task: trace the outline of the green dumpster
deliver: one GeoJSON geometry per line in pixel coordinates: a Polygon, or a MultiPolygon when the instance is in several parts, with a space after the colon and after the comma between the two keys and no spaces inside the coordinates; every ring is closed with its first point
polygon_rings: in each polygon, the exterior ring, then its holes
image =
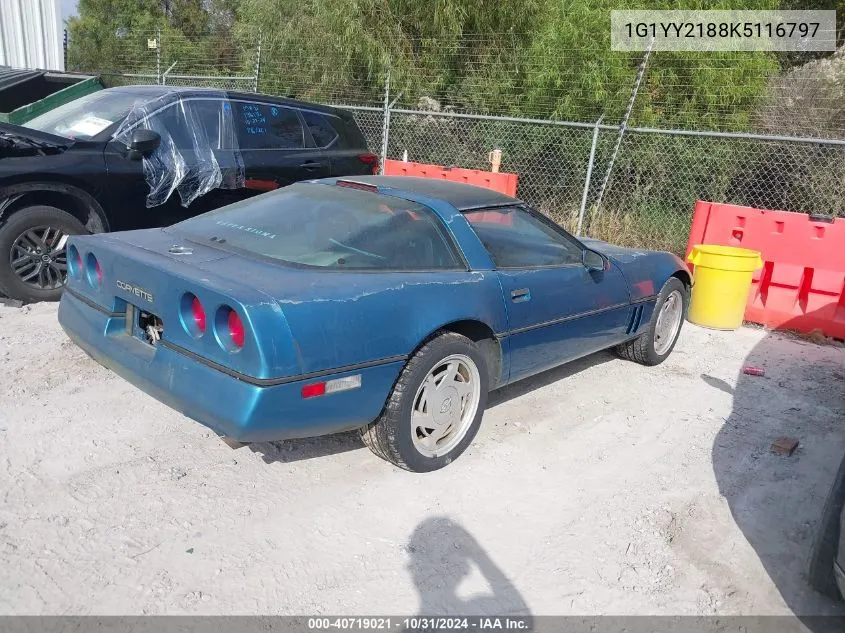
{"type": "Polygon", "coordinates": [[[32,70],[22,70],[0,67],[0,122],[21,124],[45,112],[83,96],[104,89],[99,76],[87,74],[32,70]]]}

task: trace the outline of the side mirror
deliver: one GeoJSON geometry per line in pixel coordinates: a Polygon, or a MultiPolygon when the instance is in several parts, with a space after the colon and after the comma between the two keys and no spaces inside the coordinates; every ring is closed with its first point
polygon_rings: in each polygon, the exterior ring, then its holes
{"type": "Polygon", "coordinates": [[[142,157],[147,156],[153,152],[159,147],[161,140],[161,136],[155,131],[144,128],[138,128],[133,132],[129,147],[129,158],[133,160],[140,160],[142,157]]]}
{"type": "Polygon", "coordinates": [[[582,254],[582,263],[589,272],[599,272],[605,270],[605,265],[606,261],[604,256],[597,252],[589,249],[585,249],[582,254]]]}

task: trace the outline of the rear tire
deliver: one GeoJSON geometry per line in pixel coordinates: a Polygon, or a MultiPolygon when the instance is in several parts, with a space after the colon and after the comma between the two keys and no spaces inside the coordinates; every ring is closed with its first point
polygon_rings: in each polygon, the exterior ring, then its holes
{"type": "Polygon", "coordinates": [[[439,469],[449,464],[467,448],[477,433],[486,406],[489,382],[486,360],[477,344],[464,336],[451,332],[444,332],[433,337],[418,350],[403,369],[379,418],[361,430],[362,440],[375,454],[401,468],[415,472],[427,472],[439,469]]]}
{"type": "Polygon", "coordinates": [[[645,331],[636,338],[614,347],[615,353],[622,358],[653,367],[663,362],[671,353],[676,343],[686,317],[689,300],[689,294],[685,285],[677,277],[671,277],[664,285],[659,294],[653,313],[645,331]],[[672,319],[671,323],[664,323],[664,319],[672,319]],[[676,326],[674,319],[679,317],[676,326]],[[666,325],[675,326],[667,329],[666,325]]]}
{"type": "Polygon", "coordinates": [[[43,205],[36,205],[21,209],[11,214],[0,226],[0,291],[11,298],[26,302],[55,301],[59,299],[66,280],[67,268],[65,236],[87,234],[85,226],[71,214],[54,207],[43,205]]]}

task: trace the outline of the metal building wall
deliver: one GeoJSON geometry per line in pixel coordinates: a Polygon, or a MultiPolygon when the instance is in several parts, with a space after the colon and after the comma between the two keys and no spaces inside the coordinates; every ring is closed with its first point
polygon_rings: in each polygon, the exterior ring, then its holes
{"type": "Polygon", "coordinates": [[[64,70],[63,31],[59,0],[0,0],[0,64],[20,68],[56,70],[64,70]]]}

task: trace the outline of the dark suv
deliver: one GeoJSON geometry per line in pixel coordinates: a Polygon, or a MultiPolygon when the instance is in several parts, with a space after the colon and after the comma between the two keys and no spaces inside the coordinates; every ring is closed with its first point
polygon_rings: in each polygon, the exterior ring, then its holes
{"type": "Polygon", "coordinates": [[[0,124],[0,293],[26,301],[58,300],[64,284],[67,266],[65,248],[68,235],[164,226],[244,198],[301,180],[342,175],[372,174],[378,170],[378,157],[368,151],[364,137],[350,113],[330,107],[255,94],[156,86],[112,88],[91,94],[46,113],[21,126],[0,124]]]}

